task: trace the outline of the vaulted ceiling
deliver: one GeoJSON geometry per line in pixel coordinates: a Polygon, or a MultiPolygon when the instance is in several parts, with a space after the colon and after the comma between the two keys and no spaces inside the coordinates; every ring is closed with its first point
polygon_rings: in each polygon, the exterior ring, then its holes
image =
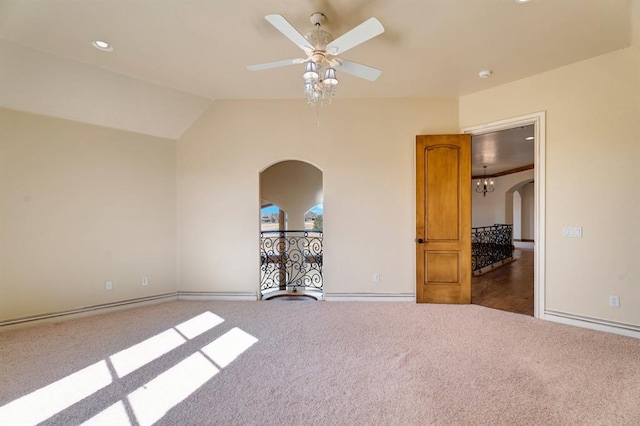
{"type": "Polygon", "coordinates": [[[125,0],[0,0],[0,106],[56,116],[177,139],[213,99],[302,99],[302,64],[258,72],[247,71],[246,65],[302,57],[302,52],[263,18],[270,13],[282,14],[301,34],[313,29],[308,17],[314,12],[322,12],[328,17],[324,28],[337,37],[370,17],[377,17],[386,29],[383,34],[345,53],[344,58],[383,70],[381,77],[375,83],[344,74],[339,75],[339,97],[363,98],[412,97],[459,97],[629,46],[632,36],[630,0],[533,0],[521,4],[513,0],[241,0],[125,0]],[[90,43],[95,40],[109,41],[114,50],[108,53],[97,50],[90,43]],[[493,71],[491,78],[481,79],[477,74],[486,68],[493,71]]]}

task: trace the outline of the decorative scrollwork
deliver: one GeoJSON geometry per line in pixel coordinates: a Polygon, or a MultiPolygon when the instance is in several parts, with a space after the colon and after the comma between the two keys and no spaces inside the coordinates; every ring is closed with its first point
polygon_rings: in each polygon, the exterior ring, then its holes
{"type": "Polygon", "coordinates": [[[496,263],[513,256],[512,234],[513,226],[504,224],[496,224],[495,226],[472,228],[472,270],[476,271],[496,263]]]}
{"type": "Polygon", "coordinates": [[[322,290],[323,286],[322,273],[323,256],[322,245],[323,232],[319,231],[308,230],[303,231],[261,231],[261,291],[277,288],[285,291],[288,287],[307,288],[322,290]]]}

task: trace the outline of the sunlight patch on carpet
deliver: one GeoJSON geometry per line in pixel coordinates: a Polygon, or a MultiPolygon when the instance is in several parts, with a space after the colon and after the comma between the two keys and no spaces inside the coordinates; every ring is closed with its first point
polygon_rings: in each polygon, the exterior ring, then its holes
{"type": "Polygon", "coordinates": [[[128,400],[134,412],[137,421],[141,426],[153,424],[163,417],[170,410],[189,396],[250,347],[259,340],[258,339],[236,327],[229,331],[187,358],[128,395],[128,400]]]}
{"type": "Polygon", "coordinates": [[[140,368],[174,349],[187,341],[187,339],[192,339],[222,323],[224,319],[208,311],[197,316],[178,325],[174,329],[170,329],[115,354],[110,357],[119,379],[140,368]]]}
{"type": "Polygon", "coordinates": [[[236,327],[231,330],[211,343],[202,348],[202,352],[206,355],[219,366],[223,368],[228,365],[251,346],[259,340],[236,327]]]}
{"type": "Polygon", "coordinates": [[[0,407],[0,422],[7,425],[30,424],[37,424],[78,402],[112,383],[112,375],[105,360],[102,360],[22,397],[0,407]]]}
{"type": "Polygon", "coordinates": [[[224,322],[224,319],[209,311],[207,311],[189,320],[182,323],[175,327],[176,329],[188,339],[192,339],[205,332],[224,322]]]}
{"type": "Polygon", "coordinates": [[[151,425],[163,417],[168,411],[186,398],[220,371],[205,357],[200,353],[195,353],[128,395],[128,399],[135,414],[136,419],[141,426],[151,425]]]}
{"type": "Polygon", "coordinates": [[[125,407],[122,401],[118,401],[118,402],[107,408],[97,415],[82,423],[82,426],[118,425],[130,425],[131,423],[125,407]]]}
{"type": "MultiPolygon", "coordinates": [[[[176,326],[112,355],[107,359],[94,364],[0,407],[0,424],[34,424],[39,423],[59,413],[72,405],[93,394],[112,383],[115,378],[109,368],[109,362],[120,379],[161,357],[190,340],[223,323],[224,319],[211,312],[207,311],[176,326]]],[[[190,389],[193,383],[173,379],[166,382],[159,379],[183,363],[181,363],[149,382],[155,387],[158,379],[169,391],[167,396],[175,395],[173,383],[183,386],[175,389],[177,393],[190,389]]],[[[124,416],[128,417],[121,400],[91,419],[99,424],[108,419],[124,416]]],[[[218,369],[200,353],[196,353],[197,357],[202,358],[208,366],[204,373],[194,378],[195,382],[205,380],[199,385],[185,394],[188,395],[217,373],[218,369]],[[206,370],[214,373],[207,376],[206,370]]],[[[147,412],[142,411],[145,418],[150,417],[147,412]]],[[[133,399],[140,399],[140,393],[133,399]]],[[[118,420],[115,424],[122,424],[118,420]]]]}
{"type": "Polygon", "coordinates": [[[123,377],[149,363],[179,346],[187,341],[182,335],[173,329],[170,329],[119,352],[111,356],[110,359],[119,378],[123,377]]]}

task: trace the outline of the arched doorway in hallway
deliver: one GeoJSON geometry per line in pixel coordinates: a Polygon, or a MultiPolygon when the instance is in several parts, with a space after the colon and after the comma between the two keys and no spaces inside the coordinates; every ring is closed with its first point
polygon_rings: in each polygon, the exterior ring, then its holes
{"type": "Polygon", "coordinates": [[[322,275],[323,257],[323,221],[324,217],[323,194],[323,173],[319,168],[307,162],[298,160],[284,160],[269,166],[260,172],[260,299],[301,297],[323,299],[323,279],[322,275]]]}
{"type": "Polygon", "coordinates": [[[507,219],[511,218],[510,223],[513,223],[513,239],[515,248],[534,248],[535,208],[535,184],[533,179],[526,179],[518,183],[508,190],[505,195],[506,199],[505,205],[507,209],[506,214],[507,219]]]}

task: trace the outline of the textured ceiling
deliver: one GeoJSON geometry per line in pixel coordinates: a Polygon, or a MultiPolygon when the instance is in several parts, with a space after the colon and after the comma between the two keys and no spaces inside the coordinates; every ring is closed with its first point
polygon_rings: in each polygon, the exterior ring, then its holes
{"type": "Polygon", "coordinates": [[[637,0],[533,0],[522,5],[510,0],[69,0],[0,0],[0,106],[175,139],[181,136],[214,99],[302,99],[302,64],[257,72],[247,71],[247,65],[303,57],[302,52],[263,18],[266,14],[280,13],[303,34],[313,28],[308,18],[314,12],[322,12],[328,17],[324,28],[337,37],[371,17],[379,18],[386,32],[344,54],[344,58],[383,70],[380,79],[372,83],[347,74],[339,74],[338,96],[356,98],[459,97],[629,46],[632,39],[632,9],[638,11],[637,0]],[[115,48],[111,54],[99,51],[90,45],[96,39],[108,41],[115,48]],[[478,72],[485,69],[493,69],[492,78],[479,79],[478,72]]]}
{"type": "Polygon", "coordinates": [[[472,176],[479,176],[483,174],[483,166],[487,165],[487,175],[492,175],[519,168],[527,165],[534,164],[535,156],[534,148],[535,144],[534,139],[527,140],[527,138],[535,138],[534,125],[528,125],[500,131],[481,134],[472,137],[472,176]]]}
{"type": "Polygon", "coordinates": [[[301,51],[263,19],[269,13],[281,13],[302,33],[312,29],[309,14],[319,11],[327,15],[326,28],[336,37],[370,17],[377,17],[385,27],[385,33],[345,54],[345,58],[381,69],[384,73],[374,84],[348,75],[341,75],[340,94],[347,97],[457,97],[629,46],[631,41],[630,4],[628,0],[533,0],[522,5],[510,0],[353,0],[349,1],[251,0],[178,1],[174,0],[0,0],[0,38],[16,43],[101,67],[180,91],[212,99],[296,98],[300,96],[302,65],[254,73],[246,70],[246,65],[299,57],[301,51]],[[114,46],[114,53],[104,53],[91,47],[90,42],[96,39],[106,40],[114,46]],[[478,79],[478,72],[488,68],[495,71],[492,79],[478,79]]]}

